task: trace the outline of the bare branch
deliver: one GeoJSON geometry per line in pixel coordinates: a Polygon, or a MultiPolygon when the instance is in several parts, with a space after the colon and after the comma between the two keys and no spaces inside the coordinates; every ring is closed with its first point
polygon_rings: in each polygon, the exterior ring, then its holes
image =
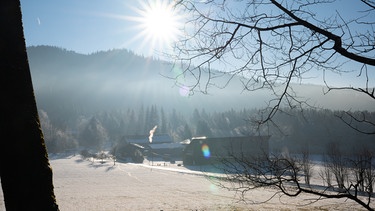
{"type": "MultiPolygon", "coordinates": [[[[346,188],[345,184],[341,184],[339,188],[339,192],[333,191],[331,186],[325,187],[326,188],[301,184],[301,180],[300,177],[303,176],[303,163],[295,158],[282,156],[274,154],[270,156],[266,154],[262,156],[254,157],[250,159],[244,156],[232,154],[230,158],[223,158],[218,166],[225,174],[225,178],[219,178],[222,180],[216,180],[215,184],[223,188],[240,193],[242,197],[245,197],[246,192],[259,188],[275,188],[278,190],[269,198],[259,203],[265,203],[273,198],[280,193],[290,197],[296,197],[303,193],[311,194],[318,197],[310,202],[313,203],[324,198],[331,199],[348,199],[353,201],[360,205],[367,210],[375,210],[370,205],[372,191],[367,193],[370,198],[364,200],[360,197],[364,194],[358,189],[360,180],[350,184],[346,188]],[[228,186],[226,182],[231,183],[228,186]]],[[[332,160],[325,162],[330,162],[338,169],[346,169],[345,164],[341,162],[344,161],[339,152],[332,148],[332,160]],[[337,158],[342,160],[338,161],[337,158]]],[[[344,172],[340,172],[340,174],[344,174],[344,172]]]]}
{"type": "Polygon", "coordinates": [[[340,114],[336,114],[337,117],[339,118],[347,125],[351,128],[358,132],[365,134],[371,135],[375,135],[375,124],[374,120],[370,120],[366,119],[366,116],[363,111],[356,115],[349,111],[345,111],[347,112],[341,112],[340,114]]]}
{"type": "MultiPolygon", "coordinates": [[[[314,0],[305,2],[268,0],[240,1],[233,2],[223,1],[190,1],[179,1],[179,3],[191,17],[186,27],[188,35],[176,44],[176,60],[185,63],[183,74],[192,84],[188,84],[191,94],[196,89],[204,93],[208,93],[209,87],[214,86],[225,88],[234,78],[239,78],[243,86],[243,91],[250,91],[266,90],[272,95],[272,99],[265,103],[265,107],[260,113],[260,117],[254,121],[259,127],[263,124],[272,123],[272,118],[285,107],[301,109],[311,106],[305,98],[301,98],[292,87],[292,83],[301,83],[309,77],[313,71],[320,71],[324,74],[322,84],[326,85],[327,89],[324,94],[333,91],[348,90],[367,95],[370,99],[375,99],[374,80],[371,76],[375,65],[375,48],[374,29],[375,23],[372,19],[374,2],[370,0],[361,0],[362,4],[356,17],[348,17],[337,10],[331,14],[320,14],[319,7],[329,7],[326,5],[336,3],[336,0],[314,0]],[[341,74],[346,74],[355,71],[367,80],[360,86],[345,85],[338,87],[331,86],[326,80],[325,72],[331,72],[341,74]],[[224,76],[226,80],[222,86],[215,83],[215,79],[224,76]],[[353,71],[346,68],[358,68],[353,71]]],[[[357,121],[353,118],[350,123],[370,123],[363,121],[357,121]]]]}
{"type": "Polygon", "coordinates": [[[302,25],[306,27],[311,30],[323,35],[330,39],[334,41],[334,44],[333,49],[337,52],[346,57],[350,59],[361,63],[370,65],[375,66],[375,59],[370,58],[361,56],[357,54],[352,53],[343,48],[342,44],[342,40],[341,37],[334,34],[328,31],[318,27],[308,22],[301,19],[288,10],[276,1],[275,0],[271,0],[271,2],[288,15],[302,25]]]}

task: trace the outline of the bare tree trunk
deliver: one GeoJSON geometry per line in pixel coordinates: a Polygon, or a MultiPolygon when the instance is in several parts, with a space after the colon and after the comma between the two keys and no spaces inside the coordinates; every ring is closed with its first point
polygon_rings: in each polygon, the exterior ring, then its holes
{"type": "Polygon", "coordinates": [[[19,0],[2,0],[0,3],[0,24],[2,28],[0,31],[0,86],[1,93],[0,114],[0,132],[1,136],[0,145],[0,173],[5,205],[7,210],[58,210],[53,189],[52,176],[52,170],[50,167],[42,133],[40,126],[27,57],[25,42],[23,34],[22,20],[20,4],[19,0]]]}
{"type": "Polygon", "coordinates": [[[304,177],[306,185],[310,186],[310,182],[312,175],[312,171],[313,165],[311,161],[309,149],[308,147],[301,149],[302,155],[302,170],[304,174],[304,177]]]}
{"type": "Polygon", "coordinates": [[[336,143],[329,143],[327,147],[327,158],[329,171],[334,175],[337,183],[338,188],[342,190],[343,189],[345,188],[345,184],[348,180],[348,173],[347,162],[342,153],[338,144],[336,143]]]}

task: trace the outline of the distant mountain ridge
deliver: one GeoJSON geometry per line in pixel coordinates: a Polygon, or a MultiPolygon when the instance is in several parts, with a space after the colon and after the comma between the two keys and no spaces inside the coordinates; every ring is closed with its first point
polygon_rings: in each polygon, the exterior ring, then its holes
{"type": "MultiPolygon", "coordinates": [[[[93,112],[101,110],[135,108],[145,105],[156,105],[170,109],[178,109],[182,111],[190,112],[195,108],[205,108],[211,111],[248,108],[262,108],[271,97],[266,91],[254,92],[242,92],[242,86],[236,79],[225,89],[212,88],[207,96],[199,93],[189,97],[181,95],[179,88],[175,84],[174,80],[164,77],[163,75],[176,76],[172,64],[164,61],[139,56],[130,51],[123,49],[104,51],[86,55],[56,47],[46,46],[33,46],[27,48],[32,77],[39,107],[51,111],[62,108],[76,112],[93,112]]],[[[306,96],[311,104],[334,109],[374,110],[373,102],[368,100],[365,96],[350,92],[337,92],[329,96],[323,96],[323,86],[309,85],[294,85],[302,96],[306,96]]]]}
{"type": "MultiPolygon", "coordinates": [[[[100,110],[121,107],[138,107],[142,104],[156,104],[161,106],[186,109],[200,108],[206,106],[210,106],[214,109],[216,108],[220,110],[240,106],[239,108],[247,107],[249,105],[241,105],[243,101],[250,101],[239,98],[236,103],[230,104],[226,104],[226,100],[220,99],[223,97],[231,97],[233,90],[223,89],[218,92],[208,94],[210,95],[197,94],[191,97],[183,96],[180,95],[179,87],[175,86],[175,81],[162,75],[172,75],[172,65],[166,62],[138,56],[127,50],[114,50],[86,55],[80,54],[55,47],[45,46],[37,46],[35,47],[28,47],[29,60],[36,94],[42,107],[54,102],[81,107],[87,110],[100,110]]],[[[239,97],[242,90],[236,90],[239,97]]]]}

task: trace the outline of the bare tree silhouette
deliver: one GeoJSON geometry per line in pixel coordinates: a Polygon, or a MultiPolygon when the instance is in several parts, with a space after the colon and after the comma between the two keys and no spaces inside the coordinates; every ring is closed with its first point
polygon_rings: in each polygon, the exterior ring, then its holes
{"type": "MultiPolygon", "coordinates": [[[[272,118],[284,107],[302,109],[309,105],[306,100],[297,95],[292,83],[301,82],[311,77],[311,73],[319,71],[323,75],[321,81],[326,87],[324,93],[343,90],[348,90],[363,94],[375,100],[373,81],[369,74],[375,71],[375,24],[374,20],[375,4],[374,0],[360,0],[355,4],[358,8],[351,8],[358,16],[344,14],[337,10],[328,15],[321,15],[323,8],[334,8],[339,2],[334,0],[289,1],[283,0],[255,0],[251,1],[241,0],[236,1],[216,0],[180,0],[175,5],[186,13],[188,19],[185,30],[188,34],[175,44],[175,61],[183,67],[182,75],[190,79],[191,84],[183,84],[176,78],[176,84],[189,89],[193,93],[199,91],[206,93],[211,86],[218,86],[218,78],[225,79],[224,88],[236,76],[240,76],[244,91],[270,90],[274,97],[254,122],[258,125],[273,123],[272,118]],[[363,78],[363,85],[332,86],[327,76],[330,72],[340,74],[355,73],[363,78]]],[[[365,201],[358,197],[360,181],[354,181],[347,185],[342,177],[342,172],[338,172],[336,176],[339,181],[340,194],[330,192],[326,189],[322,190],[313,189],[300,183],[302,165],[293,158],[275,155],[249,160],[234,155],[231,159],[221,161],[227,174],[226,180],[233,182],[233,185],[223,187],[243,193],[259,187],[276,187],[285,195],[293,197],[306,193],[316,195],[318,199],[325,198],[346,198],[354,201],[370,211],[374,209],[370,207],[371,193],[365,201]]],[[[360,132],[374,135],[375,125],[372,120],[346,112],[339,116],[346,124],[360,132]],[[363,123],[367,125],[365,132],[354,123],[363,123]],[[373,130],[366,130],[373,125],[373,130]]],[[[326,181],[331,185],[331,173],[326,181]]],[[[342,166],[338,166],[339,170],[346,169],[342,166]]]]}
{"type": "MultiPolygon", "coordinates": [[[[297,197],[304,193],[316,196],[316,199],[311,199],[313,203],[325,198],[332,199],[348,199],[353,201],[368,210],[375,210],[371,207],[372,193],[368,189],[362,192],[361,185],[364,182],[358,177],[346,185],[344,178],[338,178],[339,176],[346,177],[340,172],[333,172],[336,178],[338,183],[332,184],[326,187],[321,187],[301,182],[305,176],[304,161],[294,157],[286,156],[275,154],[269,155],[265,152],[263,156],[257,156],[250,159],[240,155],[232,155],[231,157],[223,158],[220,163],[220,165],[215,166],[225,173],[225,177],[218,180],[213,181],[217,186],[240,194],[243,200],[246,201],[246,193],[252,190],[262,188],[275,188],[275,193],[269,199],[265,199],[264,203],[275,197],[279,194],[285,195],[289,197],[297,197]]],[[[347,166],[343,166],[340,160],[335,159],[341,154],[332,154],[334,160],[328,165],[326,173],[332,170],[343,170],[348,171],[347,166]]],[[[372,176],[373,177],[374,171],[367,168],[372,176]]],[[[368,188],[374,184],[372,179],[368,188]]],[[[358,170],[359,166],[357,164],[354,169],[358,170]]],[[[333,148],[334,153],[337,153],[335,148],[333,148]]],[[[341,156],[339,159],[343,159],[341,156]]]]}
{"type": "MultiPolygon", "coordinates": [[[[217,84],[216,78],[228,74],[227,83],[231,81],[234,76],[241,76],[244,89],[248,91],[269,90],[274,96],[256,123],[261,124],[271,121],[273,116],[283,107],[302,108],[307,105],[306,100],[297,95],[291,83],[300,82],[310,77],[315,72],[321,72],[323,76],[321,80],[326,86],[325,93],[342,90],[349,90],[359,92],[375,100],[374,87],[369,86],[373,79],[369,77],[369,73],[374,71],[375,62],[374,13],[375,2],[371,0],[363,0],[356,3],[357,8],[352,8],[358,16],[347,15],[334,10],[328,15],[319,15],[324,8],[335,8],[332,4],[339,5],[337,0],[288,1],[264,0],[244,1],[216,1],[180,0],[176,6],[188,14],[189,19],[186,26],[187,35],[175,45],[176,63],[180,62],[184,68],[183,74],[191,76],[196,80],[188,86],[191,92],[198,91],[207,92],[209,87],[217,84]],[[327,72],[331,72],[343,75],[354,72],[363,78],[363,84],[359,86],[333,86],[326,78],[327,72]],[[219,66],[223,72],[215,71],[219,66]]],[[[363,121],[352,117],[352,121],[363,121]]],[[[187,84],[177,84],[186,87],[187,84]]]]}

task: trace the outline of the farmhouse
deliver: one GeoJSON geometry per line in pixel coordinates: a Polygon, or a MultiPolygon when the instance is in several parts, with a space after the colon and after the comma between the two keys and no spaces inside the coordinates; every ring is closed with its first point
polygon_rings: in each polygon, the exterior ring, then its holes
{"type": "Polygon", "coordinates": [[[183,154],[183,159],[184,165],[202,165],[215,163],[220,161],[220,159],[229,159],[235,156],[242,156],[245,158],[251,158],[262,155],[266,152],[268,155],[269,147],[269,142],[270,136],[245,136],[241,137],[227,137],[209,138],[203,137],[197,138],[193,138],[190,142],[185,148],[183,154]]]}
{"type": "Polygon", "coordinates": [[[184,145],[180,143],[173,142],[172,138],[167,134],[154,134],[151,143],[149,136],[145,135],[130,136],[124,137],[127,142],[131,145],[141,150],[143,155],[154,157],[160,157],[166,160],[174,160],[177,158],[181,158],[184,145]]]}

